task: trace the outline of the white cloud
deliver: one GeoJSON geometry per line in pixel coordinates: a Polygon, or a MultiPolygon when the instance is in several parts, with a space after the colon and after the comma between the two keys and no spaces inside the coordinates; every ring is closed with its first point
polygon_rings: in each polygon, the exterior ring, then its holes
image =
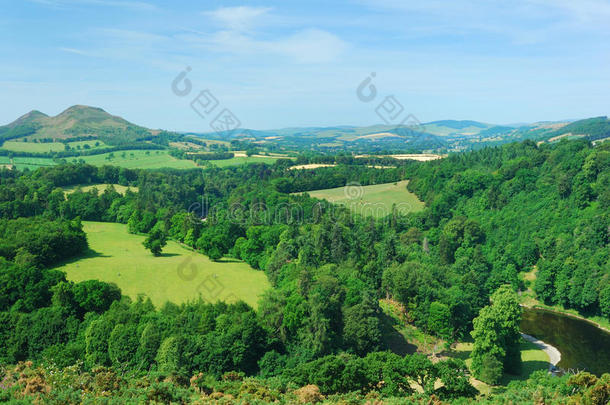
{"type": "Polygon", "coordinates": [[[225,29],[240,32],[248,31],[254,27],[258,23],[260,23],[261,18],[268,14],[271,8],[263,7],[238,6],[236,7],[222,7],[212,11],[206,11],[203,14],[212,18],[225,29]]]}

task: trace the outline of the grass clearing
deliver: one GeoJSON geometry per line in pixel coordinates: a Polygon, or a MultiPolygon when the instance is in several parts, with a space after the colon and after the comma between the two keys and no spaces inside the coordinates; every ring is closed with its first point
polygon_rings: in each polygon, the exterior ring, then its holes
{"type": "Polygon", "coordinates": [[[383,339],[386,346],[393,352],[400,355],[411,354],[416,352],[428,355],[434,355],[442,351],[445,344],[443,340],[437,337],[427,334],[409,323],[408,315],[403,305],[396,301],[388,299],[380,299],[379,303],[383,314],[382,319],[383,339]]]}
{"type": "Polygon", "coordinates": [[[117,166],[134,169],[138,168],[143,169],[169,168],[184,169],[197,168],[196,164],[190,160],[181,160],[170,156],[166,150],[128,150],[124,151],[119,151],[111,153],[106,153],[97,155],[81,156],[67,159],[70,163],[74,160],[79,161],[81,158],[86,163],[98,166],[109,165],[117,166]]]}
{"type": "Polygon", "coordinates": [[[79,185],[63,187],[65,194],[69,194],[75,192],[76,190],[80,190],[84,192],[87,192],[91,190],[96,189],[98,193],[102,193],[110,186],[114,187],[115,190],[120,194],[125,194],[127,190],[134,192],[138,192],[138,187],[134,186],[130,187],[117,184],[102,183],[104,184],[83,185],[79,185]]]}
{"type": "Polygon", "coordinates": [[[220,262],[213,262],[203,255],[192,251],[173,241],[169,241],[163,252],[161,257],[155,257],[141,245],[146,236],[129,234],[125,225],[121,224],[83,221],[84,229],[87,234],[90,250],[81,257],[63,264],[55,269],[66,272],[68,279],[77,282],[92,279],[115,283],[122,289],[123,293],[133,298],[143,294],[149,297],[155,305],[159,306],[168,301],[180,303],[200,297],[211,302],[219,300],[231,302],[241,299],[256,308],[259,296],[271,286],[264,273],[253,269],[246,263],[235,260],[224,260],[220,262]]]}
{"type": "Polygon", "coordinates": [[[371,216],[379,218],[383,217],[391,213],[393,204],[395,204],[398,211],[402,213],[422,211],[425,204],[418,199],[416,195],[407,190],[408,179],[394,183],[388,183],[366,186],[350,185],[343,187],[329,189],[310,191],[307,193],[312,197],[328,200],[329,202],[346,205],[351,210],[356,213],[366,216],[371,216]]]}

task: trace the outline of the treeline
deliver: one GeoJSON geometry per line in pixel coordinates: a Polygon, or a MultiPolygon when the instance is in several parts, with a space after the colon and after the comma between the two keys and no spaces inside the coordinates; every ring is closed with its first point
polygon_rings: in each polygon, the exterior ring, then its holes
{"type": "Polygon", "coordinates": [[[144,141],[153,134],[146,128],[134,125],[128,125],[124,127],[102,126],[93,130],[81,124],[77,124],[65,130],[64,133],[68,135],[85,136],[82,134],[88,135],[93,131],[101,140],[110,145],[118,145],[140,141],[144,141]]]}
{"type": "Polygon", "coordinates": [[[196,161],[219,160],[224,160],[233,158],[235,156],[233,152],[188,152],[184,150],[176,149],[170,149],[169,154],[177,158],[182,159],[188,159],[196,161]]]}
{"type": "MultiPolygon", "coordinates": [[[[337,167],[322,167],[314,169],[308,169],[289,170],[280,177],[275,178],[272,182],[277,191],[284,193],[289,193],[302,192],[322,189],[340,187],[350,183],[364,186],[366,185],[396,182],[405,178],[409,172],[409,166],[389,167],[384,169],[371,167],[362,164],[356,165],[339,164],[337,167]]],[[[287,167],[292,163],[284,163],[287,167]]]]}

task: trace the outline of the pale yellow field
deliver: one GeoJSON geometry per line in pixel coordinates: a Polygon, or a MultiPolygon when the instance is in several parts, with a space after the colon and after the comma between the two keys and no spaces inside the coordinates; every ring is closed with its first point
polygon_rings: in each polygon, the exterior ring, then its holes
{"type": "Polygon", "coordinates": [[[302,164],[304,165],[299,165],[293,166],[288,169],[292,170],[311,169],[313,169],[325,167],[333,167],[337,166],[334,164],[302,164]]]}
{"type": "Polygon", "coordinates": [[[87,192],[95,188],[99,193],[103,193],[108,186],[113,186],[116,191],[120,194],[125,194],[127,190],[134,192],[138,192],[138,187],[134,186],[130,187],[117,184],[111,184],[103,183],[105,184],[83,185],[84,186],[78,185],[74,186],[64,187],[63,188],[66,194],[70,194],[79,189],[84,192],[87,192]]]}

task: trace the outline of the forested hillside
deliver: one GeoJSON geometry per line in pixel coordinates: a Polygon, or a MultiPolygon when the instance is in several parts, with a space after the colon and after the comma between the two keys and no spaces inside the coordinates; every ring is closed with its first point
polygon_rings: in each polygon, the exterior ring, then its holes
{"type": "MultiPolygon", "coordinates": [[[[586,314],[610,315],[609,261],[610,145],[593,146],[583,140],[540,145],[528,141],[454,156],[431,162],[405,162],[390,170],[349,164],[349,160],[334,167],[299,171],[289,170],[290,163],[252,164],[234,168],[181,171],[145,171],[83,165],[63,165],[28,173],[6,170],[0,171],[1,256],[0,321],[0,363],[6,365],[28,360],[61,368],[68,382],[51,389],[55,376],[28,363],[1,372],[9,387],[0,398],[19,398],[28,383],[31,391],[59,404],[104,396],[103,390],[130,401],[148,395],[148,400],[186,402],[190,397],[217,392],[263,401],[294,401],[290,395],[352,395],[353,399],[403,397],[449,401],[476,396],[469,380],[471,373],[461,359],[430,359],[420,354],[402,356],[389,352],[388,328],[378,299],[390,299],[404,307],[409,323],[450,343],[470,337],[475,316],[493,313],[489,306],[491,293],[513,306],[514,320],[520,316],[515,292],[523,288],[518,274],[537,268],[536,292],[543,301],[575,308],[586,314]],[[232,304],[199,302],[155,308],[146,298],[132,302],[115,286],[97,281],[71,283],[64,274],[48,268],[51,263],[78,255],[85,247],[78,219],[126,223],[132,233],[161,233],[217,260],[227,256],[240,259],[266,274],[274,287],[263,296],[256,312],[243,302],[232,304]],[[388,207],[388,217],[377,219],[355,215],[346,208],[290,192],[334,187],[352,182],[370,184],[400,180],[410,178],[409,188],[428,204],[423,212],[405,214],[388,207]],[[103,183],[137,187],[138,191],[121,194],[113,190],[64,193],[62,186],[103,183]],[[40,224],[39,231],[22,235],[14,229],[40,224]],[[37,251],[40,238],[48,238],[53,249],[37,251]],[[294,389],[309,384],[317,385],[304,393],[294,389]],[[40,299],[23,303],[33,290],[40,299]],[[57,252],[68,241],[72,248],[57,252]],[[94,378],[79,385],[77,379],[94,378]]],[[[536,391],[540,397],[561,403],[570,395],[590,395],[608,379],[555,379],[540,375],[533,380],[512,386],[498,402],[536,391]]],[[[499,373],[519,370],[520,362],[511,351],[499,350],[489,362],[499,365],[499,373]]]]}
{"type": "Polygon", "coordinates": [[[518,272],[527,271],[533,266],[537,267],[536,293],[547,303],[559,304],[591,314],[601,313],[610,318],[610,280],[608,227],[610,223],[610,147],[603,145],[594,149],[585,142],[562,142],[555,146],[536,146],[528,141],[496,149],[486,149],[464,155],[455,155],[441,162],[418,166],[408,187],[431,205],[424,220],[438,231],[431,234],[431,241],[437,240],[440,260],[453,266],[469,263],[479,254],[486,258],[489,274],[486,283],[490,286],[504,282],[509,282],[519,289],[518,272]],[[479,251],[467,247],[473,237],[469,228],[474,222],[481,227],[474,237],[484,241],[479,251]]]}

